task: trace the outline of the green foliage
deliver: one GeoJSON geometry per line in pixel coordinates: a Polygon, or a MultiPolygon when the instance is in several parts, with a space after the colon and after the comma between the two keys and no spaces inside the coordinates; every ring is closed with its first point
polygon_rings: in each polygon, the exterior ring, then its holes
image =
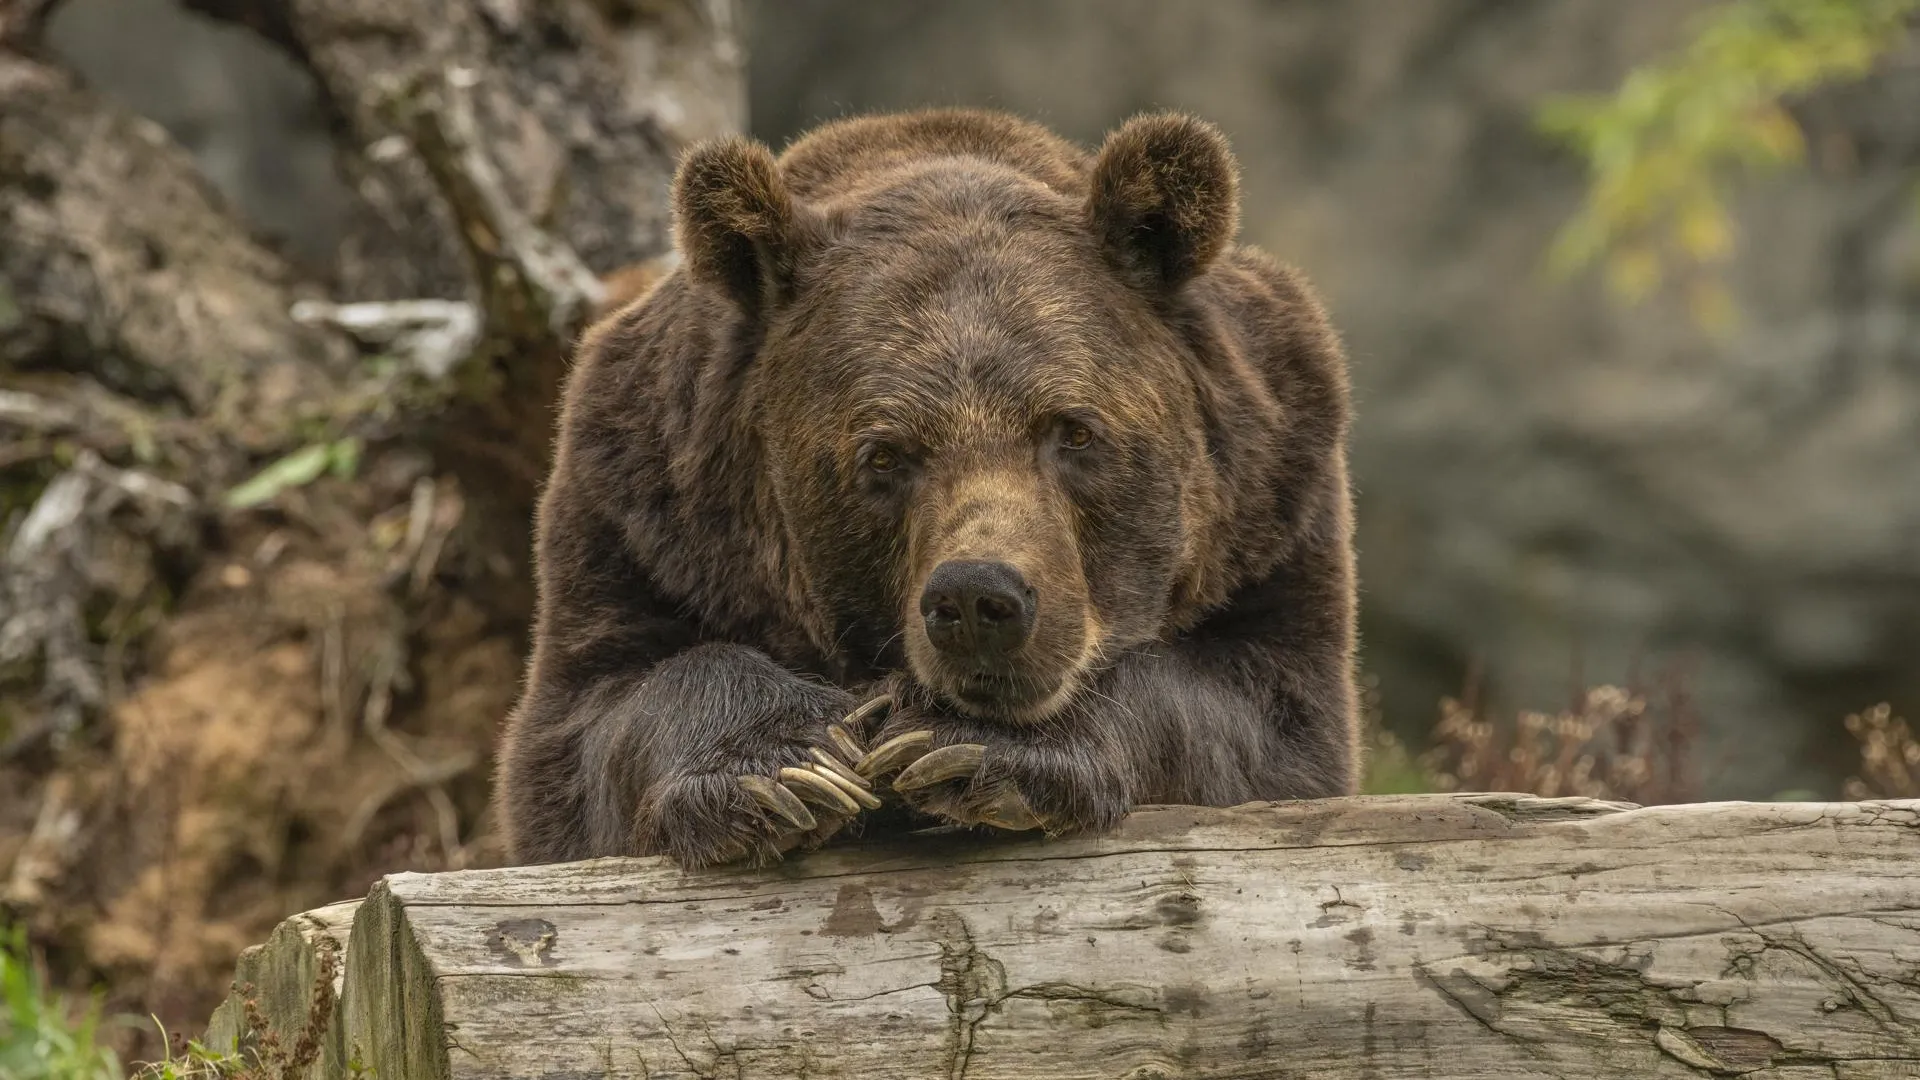
{"type": "Polygon", "coordinates": [[[271,500],[284,491],[311,483],[329,471],[339,478],[351,477],[357,469],[362,447],[359,439],[347,438],[335,441],[314,443],[277,460],[246,481],[229,490],[224,501],[228,509],[245,509],[271,500]]]}
{"type": "Polygon", "coordinates": [[[1550,263],[1563,273],[1601,262],[1613,292],[1634,302],[1670,280],[1679,279],[1695,318],[1710,328],[1724,329],[1735,317],[1731,298],[1713,268],[1730,257],[1736,235],[1725,203],[1729,183],[1741,173],[1801,163],[1805,153],[1803,134],[1782,103],[1818,86],[1860,78],[1908,33],[1907,18],[1920,9],[1920,0],[1733,0],[1704,14],[1687,49],[1670,60],[1635,70],[1613,96],[1551,99],[1537,118],[1546,133],[1574,147],[1587,160],[1591,181],[1583,206],[1556,239],[1550,263]]]}
{"type": "Polygon", "coordinates": [[[175,1057],[163,1026],[161,1032],[163,1046],[167,1047],[163,1060],[144,1064],[133,1076],[131,1080],[239,1080],[245,1073],[247,1067],[243,1058],[236,1054],[223,1054],[209,1049],[197,1041],[189,1041],[181,1055],[175,1057]]]}
{"type": "MultiPolygon", "coordinates": [[[[114,1052],[98,1043],[102,1015],[97,1000],[80,1011],[47,985],[42,971],[32,962],[24,929],[0,929],[0,1080],[120,1080],[127,1075],[114,1052]]],[[[236,1054],[216,1052],[197,1042],[189,1042],[184,1052],[176,1056],[169,1047],[162,1061],[146,1063],[131,1075],[138,1080],[264,1080],[266,1072],[250,1068],[236,1054]]],[[[160,1033],[163,1047],[169,1044],[163,1027],[160,1033]]],[[[113,1022],[132,1022],[132,1017],[121,1017],[113,1022]]]]}
{"type": "Polygon", "coordinates": [[[1398,739],[1387,733],[1381,733],[1368,748],[1365,771],[1362,781],[1362,793],[1371,795],[1416,794],[1439,790],[1436,781],[1398,739]]]}
{"type": "Polygon", "coordinates": [[[14,928],[0,933],[0,1034],[0,1080],[116,1080],[123,1075],[114,1053],[96,1043],[100,1014],[97,1001],[76,1014],[68,1002],[50,990],[41,971],[31,961],[24,930],[14,928]]]}

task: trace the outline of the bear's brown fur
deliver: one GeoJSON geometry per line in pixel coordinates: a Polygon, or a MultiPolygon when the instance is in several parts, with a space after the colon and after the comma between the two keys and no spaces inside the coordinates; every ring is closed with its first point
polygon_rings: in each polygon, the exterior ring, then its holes
{"type": "Polygon", "coordinates": [[[674,193],[682,267],[587,333],[569,379],[556,460],[538,519],[539,610],[528,681],[502,744],[498,800],[512,858],[524,862],[663,851],[692,866],[820,842],[852,815],[786,813],[787,795],[765,789],[836,745],[826,729],[876,692],[891,696],[877,740],[939,760],[900,779],[910,819],[1099,830],[1145,801],[1211,804],[1349,793],[1355,789],[1354,595],[1346,455],[1348,393],[1343,352],[1318,300],[1298,274],[1233,241],[1238,211],[1236,167],[1224,139],[1207,123],[1167,113],[1131,120],[1091,156],[1036,126],[995,112],[945,110],[844,120],[816,130],[779,156],[740,138],[695,147],[682,163],[674,193]]]}

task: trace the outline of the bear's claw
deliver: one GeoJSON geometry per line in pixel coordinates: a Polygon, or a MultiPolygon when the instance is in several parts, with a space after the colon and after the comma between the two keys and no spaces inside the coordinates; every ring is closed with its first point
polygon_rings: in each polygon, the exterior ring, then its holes
{"type": "Polygon", "coordinates": [[[891,694],[880,694],[861,705],[840,722],[848,732],[859,733],[864,731],[869,723],[879,715],[890,710],[895,703],[891,694]]]}
{"type": "Polygon", "coordinates": [[[865,748],[859,739],[841,724],[829,724],[827,728],[827,736],[835,751],[848,761],[859,761],[865,754],[865,748]]]}
{"type": "Polygon", "coordinates": [[[1006,787],[995,801],[980,812],[979,820],[983,823],[1011,831],[1022,831],[1041,828],[1044,824],[1019,793],[1011,787],[1006,787]]]}
{"type": "Polygon", "coordinates": [[[811,752],[816,760],[807,766],[820,773],[840,786],[850,796],[865,809],[877,809],[881,804],[880,800],[872,794],[870,783],[854,771],[821,750],[815,749],[811,752]]]}
{"type": "Polygon", "coordinates": [[[894,703],[888,694],[865,703],[844,720],[827,726],[827,747],[809,747],[810,762],[780,768],[775,776],[751,775],[740,777],[741,785],[770,816],[774,843],[781,851],[804,838],[800,834],[837,824],[884,805],[874,789],[881,778],[894,773],[890,787],[918,804],[939,785],[964,780],[971,794],[938,795],[923,810],[966,824],[981,824],[1015,832],[1046,827],[1044,822],[1013,784],[998,783],[981,787],[977,779],[989,749],[982,743],[960,743],[934,748],[935,732],[923,729],[898,734],[864,751],[864,724],[894,703]]]}
{"type": "MultiPolygon", "coordinates": [[[[977,743],[958,743],[927,751],[933,736],[927,731],[914,731],[895,737],[875,750],[869,758],[885,756],[879,769],[865,770],[871,775],[909,758],[908,763],[892,783],[894,790],[910,796],[949,781],[975,779],[984,761],[987,747],[977,743]]],[[[935,809],[936,813],[966,822],[984,824],[1011,831],[1024,831],[1045,826],[1019,791],[1008,783],[986,790],[990,797],[975,808],[962,809],[952,807],[935,809]]],[[[971,800],[961,806],[972,806],[971,800]]]]}
{"type": "MultiPolygon", "coordinates": [[[[753,772],[737,777],[738,785],[766,815],[763,823],[774,850],[783,852],[807,840],[807,834],[817,834],[816,840],[822,840],[864,809],[877,809],[882,802],[872,794],[867,781],[831,751],[817,746],[807,748],[812,760],[779,769],[773,776],[753,772]]],[[[845,741],[860,749],[850,734],[829,724],[828,741],[838,748],[845,741]]]]}
{"type": "Polygon", "coordinates": [[[919,730],[905,733],[886,740],[859,760],[854,769],[862,776],[873,779],[906,765],[926,753],[931,746],[933,735],[931,731],[919,730]]]}
{"type": "Polygon", "coordinates": [[[860,806],[841,786],[815,769],[799,767],[785,767],[779,770],[779,780],[796,795],[821,807],[849,817],[859,813],[860,806]]]}
{"type": "Polygon", "coordinates": [[[959,743],[932,750],[908,765],[892,783],[896,791],[906,792],[926,787],[948,780],[970,777],[977,772],[984,759],[985,745],[973,743],[959,743]]]}
{"type": "Polygon", "coordinates": [[[760,775],[739,776],[739,784],[755,802],[765,809],[788,828],[804,832],[816,828],[818,823],[812,814],[796,795],[786,787],[760,775]]]}

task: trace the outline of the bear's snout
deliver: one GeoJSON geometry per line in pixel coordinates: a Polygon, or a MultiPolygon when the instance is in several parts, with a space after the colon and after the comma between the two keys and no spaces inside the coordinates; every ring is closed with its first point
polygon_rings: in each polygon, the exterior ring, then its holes
{"type": "Polygon", "coordinates": [[[920,608],[929,641],[941,652],[956,659],[997,660],[1020,649],[1031,635],[1036,615],[1036,594],[1019,569],[1004,561],[961,559],[941,562],[931,574],[921,596],[920,608]]]}
{"type": "Polygon", "coordinates": [[[1088,600],[1070,501],[1041,471],[1017,461],[990,462],[985,449],[962,447],[950,450],[944,473],[934,473],[915,509],[908,555],[918,584],[898,594],[907,659],[917,681],[964,714],[1010,723],[1037,723],[1061,707],[1095,653],[1093,612],[1088,600]]]}

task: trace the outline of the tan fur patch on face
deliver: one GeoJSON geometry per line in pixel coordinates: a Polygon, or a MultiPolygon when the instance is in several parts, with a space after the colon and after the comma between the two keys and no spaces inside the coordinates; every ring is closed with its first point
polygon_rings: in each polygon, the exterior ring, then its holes
{"type": "Polygon", "coordinates": [[[1039,493],[1033,477],[998,469],[970,473],[952,492],[950,497],[961,517],[944,540],[940,559],[989,558],[1010,562],[1024,573],[1032,568],[1022,565],[1024,552],[1042,523],[1036,520],[1041,512],[1039,493]]]}
{"type": "Polygon", "coordinates": [[[1016,455],[996,461],[977,448],[944,465],[947,474],[926,497],[934,511],[913,533],[915,577],[903,613],[908,625],[906,652],[917,675],[930,686],[943,687],[972,676],[966,660],[940,655],[927,637],[917,601],[926,580],[939,564],[952,560],[980,559],[1009,563],[1038,593],[1038,611],[1032,638],[1009,674],[1034,680],[1032,687],[1047,696],[1025,704],[1008,701],[988,706],[955,698],[951,703],[963,712],[1017,723],[1036,722],[1059,711],[1070,698],[1101,646],[1099,623],[1089,610],[1078,542],[1069,514],[1046,489],[1041,472],[1016,455]]]}
{"type": "MultiPolygon", "coordinates": [[[[1012,722],[1023,724],[1039,724],[1059,713],[1074,698],[1087,674],[1097,663],[1105,651],[1106,640],[1103,626],[1093,606],[1086,604],[1083,616],[1084,635],[1080,655],[1064,674],[1058,687],[1046,698],[1027,706],[997,714],[1012,722]]],[[[963,703],[957,703],[963,712],[981,715],[963,703]]]]}

